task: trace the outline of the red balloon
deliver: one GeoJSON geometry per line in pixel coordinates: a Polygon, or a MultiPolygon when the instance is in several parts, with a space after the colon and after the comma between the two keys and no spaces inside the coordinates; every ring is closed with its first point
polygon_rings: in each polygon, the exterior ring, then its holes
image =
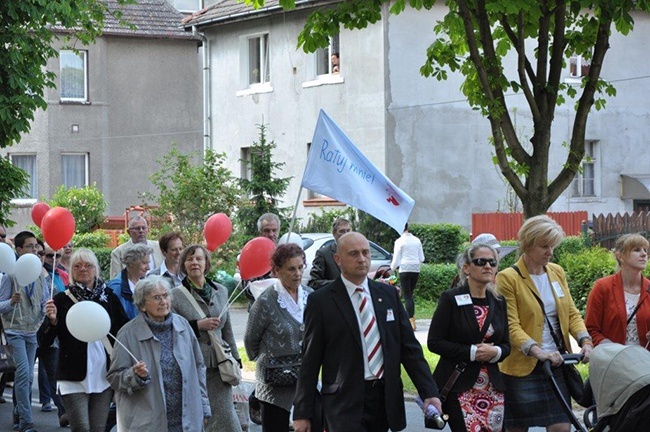
{"type": "Polygon", "coordinates": [[[71,212],[67,209],[60,207],[54,207],[48,211],[42,219],[41,226],[44,240],[52,249],[57,250],[63,248],[73,237],[75,230],[75,219],[71,212]]]}
{"type": "Polygon", "coordinates": [[[37,202],[39,203],[34,204],[31,211],[31,216],[34,223],[40,228],[41,226],[42,220],[46,213],[50,210],[50,206],[46,203],[42,202],[37,202]]]}
{"type": "Polygon", "coordinates": [[[268,273],[271,269],[271,257],[275,249],[275,243],[271,240],[265,237],[258,237],[249,241],[244,247],[241,252],[239,263],[240,274],[242,279],[246,280],[262,276],[268,273]]]}
{"type": "Polygon", "coordinates": [[[203,233],[207,243],[207,249],[211,252],[224,243],[225,243],[231,234],[232,230],[232,223],[228,216],[222,213],[218,213],[209,217],[205,224],[203,233]]]}

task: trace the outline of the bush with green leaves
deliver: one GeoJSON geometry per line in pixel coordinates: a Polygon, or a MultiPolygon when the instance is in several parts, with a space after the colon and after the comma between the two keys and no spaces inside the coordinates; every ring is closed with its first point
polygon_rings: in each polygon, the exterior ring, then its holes
{"type": "Polygon", "coordinates": [[[300,228],[300,232],[309,233],[331,233],[333,221],[340,217],[347,219],[351,222],[352,226],[356,227],[356,213],[353,207],[346,206],[340,209],[326,210],[321,207],[320,209],[320,213],[310,213],[307,223],[300,228]]]}
{"type": "Polygon", "coordinates": [[[585,243],[584,237],[580,236],[568,236],[555,248],[553,256],[553,261],[564,267],[563,261],[565,256],[573,255],[578,254],[585,250],[589,248],[585,243]]]}
{"type": "Polygon", "coordinates": [[[104,230],[97,230],[91,233],[81,233],[73,235],[73,242],[76,248],[82,247],[94,249],[105,248],[110,238],[110,236],[105,233],[104,230]]]}
{"type": "Polygon", "coordinates": [[[568,283],[573,299],[578,309],[584,314],[587,298],[596,280],[614,273],[616,269],[616,262],[611,252],[603,248],[597,247],[593,247],[574,254],[564,254],[562,260],[568,283]]]}
{"type": "MultiPolygon", "coordinates": [[[[98,260],[101,271],[101,275],[100,276],[104,281],[108,281],[109,279],[111,256],[112,249],[104,247],[99,248],[95,248],[89,247],[95,254],[98,260]]],[[[75,249],[77,246],[75,243],[75,249]]]]}
{"type": "MultiPolygon", "coordinates": [[[[518,257],[517,250],[515,250],[504,257],[500,260],[499,265],[499,270],[502,270],[506,268],[510,267],[517,261],[518,257]]],[[[518,246],[518,242],[515,240],[509,240],[505,241],[499,241],[500,246],[518,246]]]]}
{"type": "Polygon", "coordinates": [[[460,225],[445,223],[439,224],[409,224],[409,231],[421,240],[423,247],[425,259],[425,263],[455,263],[463,243],[468,237],[460,225]]]}
{"type": "Polygon", "coordinates": [[[75,233],[89,233],[98,228],[104,219],[104,214],[107,204],[101,191],[97,188],[96,184],[94,184],[80,188],[66,188],[63,185],[58,188],[48,203],[52,208],[57,206],[66,208],[71,212],[75,219],[75,233]]]}
{"type": "Polygon", "coordinates": [[[454,278],[458,273],[458,269],[456,263],[449,263],[445,264],[422,264],[418,281],[415,292],[418,299],[437,301],[441,294],[450,287],[454,278]]]}

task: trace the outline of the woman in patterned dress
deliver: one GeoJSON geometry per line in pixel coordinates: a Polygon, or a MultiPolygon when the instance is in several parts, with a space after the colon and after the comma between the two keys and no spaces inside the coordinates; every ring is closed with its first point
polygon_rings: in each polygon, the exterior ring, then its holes
{"type": "Polygon", "coordinates": [[[475,244],[466,249],[461,258],[460,286],[443,292],[431,322],[428,338],[428,349],[441,357],[433,375],[438,387],[449,391],[443,404],[443,411],[450,416],[449,424],[453,432],[489,432],[502,430],[504,407],[504,383],[497,364],[506,358],[510,352],[508,321],[505,301],[492,290],[498,263],[498,252],[487,244],[475,244]],[[450,383],[450,378],[456,369],[463,370],[455,381],[450,383]]]}
{"type": "Polygon", "coordinates": [[[602,343],[612,342],[628,345],[640,345],[648,348],[648,341],[650,337],[650,281],[642,275],[648,263],[648,251],[649,241],[639,234],[628,234],[622,236],[617,240],[614,253],[620,269],[616,274],[597,280],[588,298],[585,324],[595,345],[602,343]]]}

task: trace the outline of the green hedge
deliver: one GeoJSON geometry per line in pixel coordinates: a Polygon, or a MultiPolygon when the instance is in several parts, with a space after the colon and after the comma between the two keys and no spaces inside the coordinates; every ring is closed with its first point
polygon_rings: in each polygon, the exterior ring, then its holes
{"type": "Polygon", "coordinates": [[[101,278],[105,281],[109,281],[110,266],[111,256],[110,256],[112,249],[103,247],[104,248],[89,248],[94,252],[98,259],[101,270],[101,278]]]}
{"type": "Polygon", "coordinates": [[[418,299],[437,301],[441,293],[449,288],[454,278],[459,272],[455,263],[449,264],[422,264],[419,277],[415,292],[418,299]]]}
{"type": "Polygon", "coordinates": [[[577,308],[584,314],[587,298],[596,280],[614,273],[616,265],[615,260],[611,252],[603,248],[598,247],[594,247],[577,253],[569,253],[562,255],[562,265],[565,271],[570,291],[577,308]]]}
{"type": "Polygon", "coordinates": [[[409,231],[421,240],[423,247],[426,263],[456,263],[456,258],[467,235],[460,225],[442,223],[440,224],[415,224],[409,225],[409,231]]]}
{"type": "Polygon", "coordinates": [[[583,236],[570,236],[565,238],[559,246],[554,250],[553,261],[563,266],[564,257],[581,253],[589,248],[585,243],[583,236]]]}

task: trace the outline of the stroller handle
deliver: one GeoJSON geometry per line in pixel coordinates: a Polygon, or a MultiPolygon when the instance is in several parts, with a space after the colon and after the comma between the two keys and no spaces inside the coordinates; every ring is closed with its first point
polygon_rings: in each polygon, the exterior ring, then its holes
{"type": "Polygon", "coordinates": [[[583,359],[583,354],[579,353],[574,354],[566,353],[561,355],[563,359],[565,364],[569,364],[571,365],[580,363],[583,359]]]}

